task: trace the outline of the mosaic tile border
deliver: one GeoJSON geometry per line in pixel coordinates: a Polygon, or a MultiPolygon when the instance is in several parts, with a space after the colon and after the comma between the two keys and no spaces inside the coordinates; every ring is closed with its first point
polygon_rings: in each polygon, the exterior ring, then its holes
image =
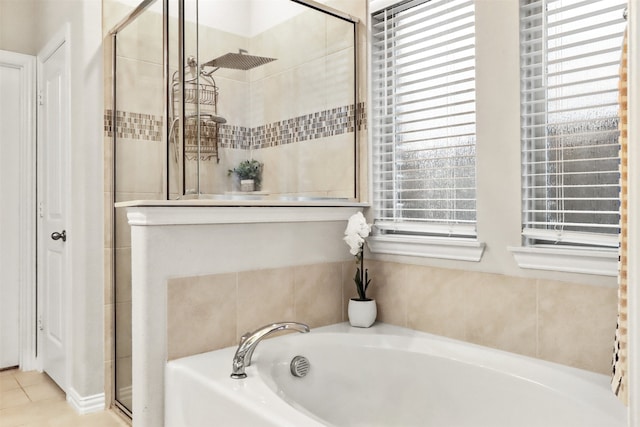
{"type": "MultiPolygon", "coordinates": [[[[117,137],[122,138],[150,141],[162,141],[163,133],[163,117],[146,114],[123,111],[117,111],[116,120],[118,127],[117,137]]],[[[105,135],[109,137],[113,137],[113,114],[112,110],[106,110],[104,117],[104,125],[105,135]]]]}
{"type": "MultiPolygon", "coordinates": [[[[357,110],[353,104],[300,116],[286,120],[271,123],[253,128],[224,124],[218,126],[218,142],[220,148],[244,149],[259,149],[324,138],[353,132],[357,129],[361,130],[366,129],[366,109],[364,103],[359,103],[357,110]]],[[[162,117],[150,115],[118,111],[117,119],[123,126],[117,137],[146,140],[162,141],[162,117]]],[[[107,110],[105,116],[105,134],[110,137],[113,133],[112,122],[112,110],[107,110]]]]}
{"type": "Polygon", "coordinates": [[[324,138],[342,134],[355,132],[356,126],[359,131],[366,128],[366,109],[364,103],[359,103],[357,113],[354,105],[345,106],[313,113],[252,128],[228,125],[219,125],[219,143],[221,148],[248,149],[259,149],[324,138]]]}

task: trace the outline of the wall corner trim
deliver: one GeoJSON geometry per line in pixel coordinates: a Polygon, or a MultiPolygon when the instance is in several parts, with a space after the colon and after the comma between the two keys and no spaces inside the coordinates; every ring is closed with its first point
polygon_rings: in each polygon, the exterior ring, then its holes
{"type": "Polygon", "coordinates": [[[77,412],[82,415],[105,410],[105,394],[101,393],[89,396],[81,396],[73,387],[69,387],[67,391],[67,401],[73,408],[77,412]]]}

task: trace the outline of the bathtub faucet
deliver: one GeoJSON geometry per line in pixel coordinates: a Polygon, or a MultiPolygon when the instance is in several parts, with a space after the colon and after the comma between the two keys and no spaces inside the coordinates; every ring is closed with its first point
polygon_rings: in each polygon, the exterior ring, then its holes
{"type": "Polygon", "coordinates": [[[233,370],[230,378],[239,379],[246,378],[245,367],[250,365],[253,352],[260,341],[267,336],[278,331],[291,330],[306,333],[310,331],[309,327],[305,324],[296,322],[281,322],[277,323],[271,324],[262,327],[252,332],[246,332],[240,339],[240,343],[233,358],[233,370]]]}

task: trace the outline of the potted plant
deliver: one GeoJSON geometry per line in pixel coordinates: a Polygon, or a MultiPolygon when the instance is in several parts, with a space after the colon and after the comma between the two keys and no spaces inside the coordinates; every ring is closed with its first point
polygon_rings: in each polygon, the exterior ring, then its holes
{"type": "Polygon", "coordinates": [[[364,248],[365,238],[371,233],[371,226],[367,223],[362,213],[358,212],[350,217],[344,233],[344,241],[349,245],[351,254],[355,256],[357,267],[354,279],[358,296],[357,298],[351,298],[348,307],[348,314],[350,325],[357,327],[370,327],[375,321],[377,314],[377,308],[375,300],[367,297],[366,292],[370,284],[371,280],[368,276],[368,270],[364,269],[364,248]]]}
{"type": "Polygon", "coordinates": [[[263,163],[261,163],[256,160],[243,160],[236,168],[228,170],[228,175],[236,174],[240,182],[241,191],[252,191],[259,190],[261,186],[261,182],[263,167],[263,163]]]}

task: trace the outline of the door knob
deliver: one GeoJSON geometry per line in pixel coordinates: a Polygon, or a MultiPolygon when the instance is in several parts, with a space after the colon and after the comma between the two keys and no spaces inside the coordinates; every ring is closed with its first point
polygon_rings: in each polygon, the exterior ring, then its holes
{"type": "Polygon", "coordinates": [[[62,239],[63,242],[66,242],[66,230],[64,230],[60,233],[58,232],[54,232],[50,235],[53,240],[57,240],[62,239]]]}

